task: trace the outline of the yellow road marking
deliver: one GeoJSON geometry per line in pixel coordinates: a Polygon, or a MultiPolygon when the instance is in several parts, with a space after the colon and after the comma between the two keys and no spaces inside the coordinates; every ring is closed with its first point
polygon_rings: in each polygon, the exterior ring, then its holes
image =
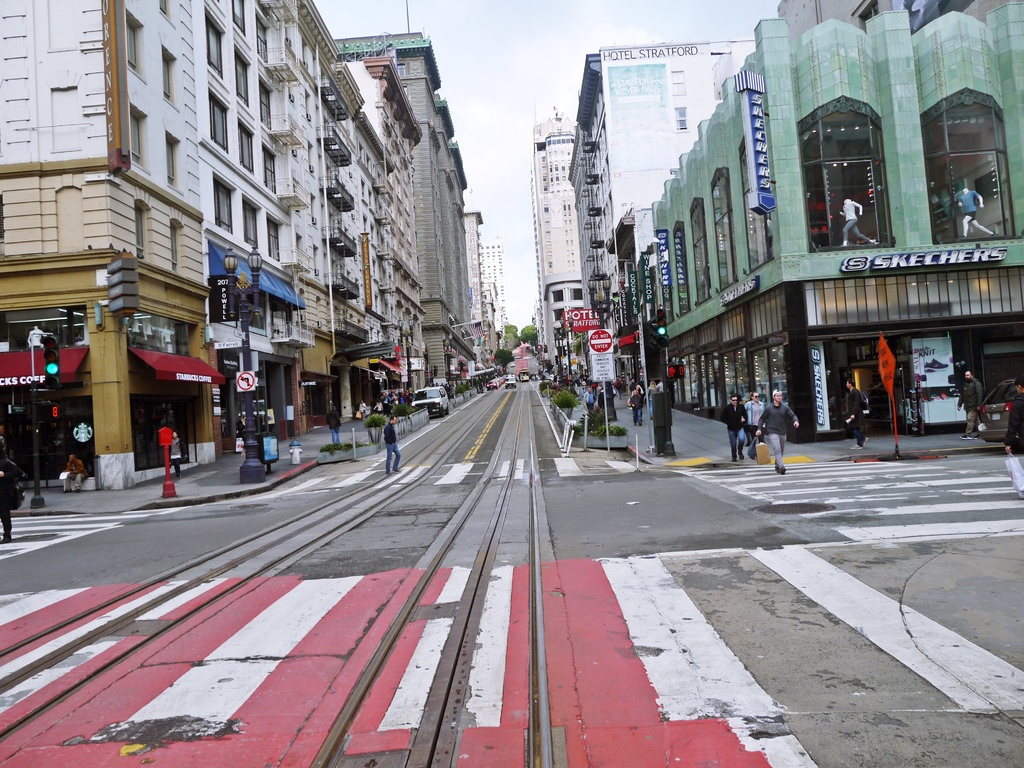
{"type": "Polygon", "coordinates": [[[475,459],[486,438],[501,412],[509,399],[510,395],[506,393],[499,407],[492,416],[471,449],[467,453],[464,458],[464,461],[470,461],[475,459]]]}

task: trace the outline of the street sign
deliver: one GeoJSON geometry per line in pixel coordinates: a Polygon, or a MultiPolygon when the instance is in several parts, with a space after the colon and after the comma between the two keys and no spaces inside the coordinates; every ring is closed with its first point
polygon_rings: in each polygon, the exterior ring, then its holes
{"type": "Polygon", "coordinates": [[[599,329],[591,332],[589,341],[589,345],[592,352],[597,353],[605,353],[611,351],[614,343],[614,339],[609,331],[604,329],[599,329]]]}
{"type": "Polygon", "coordinates": [[[238,391],[245,392],[254,391],[256,387],[257,378],[255,373],[250,371],[241,371],[236,374],[236,387],[238,391]]]}
{"type": "Polygon", "coordinates": [[[234,340],[220,341],[214,342],[214,349],[220,350],[221,349],[230,349],[241,348],[243,344],[241,339],[234,340]]]}
{"type": "Polygon", "coordinates": [[[611,381],[615,378],[614,367],[614,356],[612,352],[608,352],[602,353],[592,352],[590,356],[591,364],[591,378],[595,381],[611,381]]]}

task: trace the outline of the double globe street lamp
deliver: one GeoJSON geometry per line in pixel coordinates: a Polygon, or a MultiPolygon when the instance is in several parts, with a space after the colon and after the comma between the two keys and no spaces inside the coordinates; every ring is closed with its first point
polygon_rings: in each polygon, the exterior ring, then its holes
{"type": "MultiPolygon", "coordinates": [[[[263,258],[254,246],[247,261],[253,278],[251,284],[243,271],[235,281],[235,273],[238,267],[238,260],[234,253],[233,249],[229,247],[223,259],[225,270],[229,279],[229,293],[232,309],[237,308],[236,316],[240,319],[242,338],[242,369],[256,376],[256,372],[252,371],[252,359],[250,343],[250,316],[254,309],[259,307],[259,277],[263,264],[263,258]]],[[[245,421],[244,428],[244,461],[240,468],[240,483],[261,483],[265,477],[265,468],[259,460],[255,426],[253,389],[249,389],[244,392],[245,421]]]]}

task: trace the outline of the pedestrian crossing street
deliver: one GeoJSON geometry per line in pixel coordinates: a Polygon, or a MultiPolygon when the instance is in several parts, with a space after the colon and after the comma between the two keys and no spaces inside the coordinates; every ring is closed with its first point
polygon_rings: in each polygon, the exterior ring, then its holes
{"type": "MultiPolygon", "coordinates": [[[[1024,709],[1022,670],[933,618],[857,578],[857,569],[832,562],[839,547],[794,546],[768,550],[668,553],[655,556],[561,561],[544,565],[544,604],[552,723],[564,727],[568,766],[698,764],[705,751],[723,765],[807,768],[817,764],[785,722],[818,711],[802,698],[821,691],[836,702],[858,702],[869,683],[878,686],[877,697],[858,705],[874,711],[991,714],[1024,709]],[[781,679],[765,673],[765,647],[782,654],[799,641],[815,648],[855,647],[857,653],[829,655],[827,676],[813,664],[797,664],[781,679]],[[735,636],[721,607],[708,603],[709,595],[727,593],[737,615],[755,616],[762,645],[748,645],[749,629],[735,636]],[[702,590],[701,568],[716,575],[702,590]],[[808,633],[806,612],[820,614],[808,633]],[[801,606],[796,616],[780,607],[788,603],[801,606]],[[764,611],[767,592],[778,610],[764,611]],[[750,589],[751,573],[757,573],[758,589],[750,589]]],[[[0,761],[7,765],[37,765],[60,754],[60,764],[107,765],[117,750],[157,745],[167,764],[238,765],[308,765],[384,630],[382,623],[416,571],[399,570],[360,577],[304,580],[294,575],[262,579],[229,602],[224,596],[140,658],[121,663],[56,707],[46,723],[32,724],[0,745],[0,761]]],[[[503,744],[520,750],[529,709],[527,609],[530,583],[526,566],[501,566],[490,579],[471,666],[466,704],[472,722],[462,735],[460,766],[516,765],[496,759],[503,744]]],[[[425,712],[430,687],[453,623],[448,611],[420,611],[422,617],[406,629],[357,719],[345,751],[348,756],[407,748],[425,712]]],[[[0,597],[0,647],[106,598],[125,584],[0,597]]],[[[136,638],[103,638],[57,668],[0,693],[0,726],[36,705],[44,690],[78,679],[87,665],[96,666],[136,638]]],[[[439,573],[421,600],[425,607],[458,603],[467,583],[468,569],[448,568],[439,573]]],[[[0,679],[89,630],[85,624],[42,647],[0,657],[0,679]]],[[[207,593],[225,590],[231,579],[198,587],[141,617],[164,622],[207,593]]],[[[146,598],[130,598],[108,612],[129,612],[146,598]]]]}
{"type": "Polygon", "coordinates": [[[832,510],[802,513],[805,518],[821,518],[846,516],[853,513],[880,518],[912,514],[952,514],[979,511],[1024,511],[1024,502],[1018,497],[1001,462],[993,462],[995,466],[979,469],[977,465],[924,460],[909,460],[898,462],[828,463],[787,465],[787,475],[777,475],[771,466],[750,465],[722,470],[676,470],[681,474],[717,484],[762,503],[781,505],[796,504],[821,504],[832,506],[832,510]]]}

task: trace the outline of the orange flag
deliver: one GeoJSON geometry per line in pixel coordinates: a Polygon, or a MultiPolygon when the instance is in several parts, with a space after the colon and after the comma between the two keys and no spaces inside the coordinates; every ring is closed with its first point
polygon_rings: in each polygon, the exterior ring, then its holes
{"type": "Polygon", "coordinates": [[[893,391],[894,379],[896,368],[896,360],[883,335],[880,332],[879,346],[878,344],[879,370],[883,384],[890,398],[893,399],[893,391]]]}

